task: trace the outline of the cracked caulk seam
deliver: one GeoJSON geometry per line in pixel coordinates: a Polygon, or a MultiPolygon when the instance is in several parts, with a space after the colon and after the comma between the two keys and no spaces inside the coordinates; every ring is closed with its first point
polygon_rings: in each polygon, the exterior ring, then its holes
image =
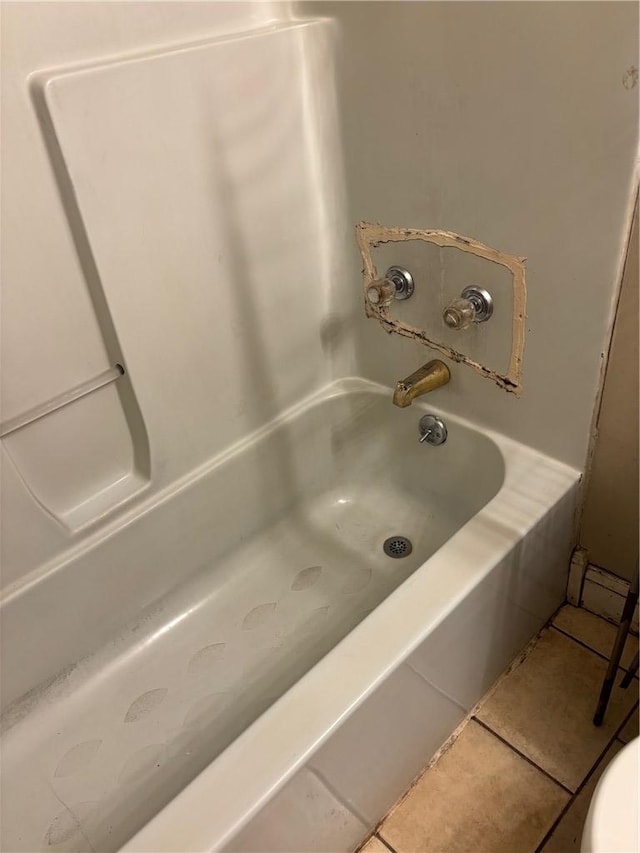
{"type": "Polygon", "coordinates": [[[454,361],[468,365],[484,377],[492,380],[500,387],[518,396],[522,393],[522,369],[526,307],[526,289],[524,267],[525,258],[511,255],[485,245],[474,239],[461,236],[453,232],[429,229],[386,227],[377,223],[359,222],[356,227],[356,237],[363,263],[363,283],[365,295],[369,285],[379,277],[371,256],[371,249],[388,242],[401,242],[411,240],[420,240],[444,247],[453,247],[506,267],[512,273],[513,303],[511,346],[508,369],[504,375],[497,372],[446,345],[430,340],[424,331],[405,323],[392,319],[387,306],[372,306],[365,297],[365,312],[368,318],[376,318],[387,332],[399,334],[422,343],[454,361]]]}

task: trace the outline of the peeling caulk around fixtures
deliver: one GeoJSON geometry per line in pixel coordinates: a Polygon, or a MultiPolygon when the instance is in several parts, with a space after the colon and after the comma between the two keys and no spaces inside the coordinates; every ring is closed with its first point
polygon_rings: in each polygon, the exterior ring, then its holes
{"type": "Polygon", "coordinates": [[[513,311],[511,329],[511,347],[507,373],[501,374],[445,344],[430,339],[425,331],[391,317],[387,305],[373,305],[365,298],[365,312],[368,317],[377,319],[387,332],[399,334],[417,341],[458,363],[467,365],[502,388],[518,396],[522,393],[522,366],[524,346],[526,310],[525,258],[511,255],[487,246],[472,238],[465,237],[449,231],[391,227],[383,226],[377,223],[360,222],[356,226],[356,238],[363,262],[363,283],[365,295],[369,286],[379,278],[370,251],[383,243],[421,240],[442,247],[454,247],[505,267],[511,272],[513,291],[513,311]]]}

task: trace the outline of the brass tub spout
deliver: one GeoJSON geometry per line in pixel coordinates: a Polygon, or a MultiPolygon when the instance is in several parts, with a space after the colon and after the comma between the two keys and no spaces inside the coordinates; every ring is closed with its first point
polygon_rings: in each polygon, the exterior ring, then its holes
{"type": "Polygon", "coordinates": [[[450,379],[450,370],[441,360],[435,359],[422,366],[408,377],[397,382],[393,397],[393,403],[400,407],[408,407],[415,398],[438,388],[448,383],[450,379]]]}

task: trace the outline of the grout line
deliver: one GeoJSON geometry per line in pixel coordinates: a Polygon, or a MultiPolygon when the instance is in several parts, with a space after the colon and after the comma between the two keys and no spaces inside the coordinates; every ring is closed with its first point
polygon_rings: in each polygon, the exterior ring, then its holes
{"type": "MultiPolygon", "coordinates": [[[[553,624],[552,623],[549,627],[577,643],[584,648],[592,652],[605,661],[609,662],[610,657],[598,651],[588,644],[553,624]]],[[[618,669],[626,672],[627,668],[619,664],[618,669]]]]}
{"type": "Polygon", "coordinates": [[[426,765],[422,767],[404,791],[386,812],[376,825],[374,830],[374,834],[378,834],[386,822],[397,809],[406,801],[425,775],[432,767],[436,765],[442,756],[451,749],[457,740],[461,735],[472,717],[472,712],[469,711],[454,730],[428,761],[426,765]]]}
{"type": "Polygon", "coordinates": [[[371,834],[366,837],[358,847],[355,852],[356,853],[362,853],[362,852],[366,846],[371,840],[375,835],[376,834],[371,834]]]}
{"type": "Polygon", "coordinates": [[[373,837],[376,837],[390,852],[391,853],[396,853],[396,851],[382,836],[377,833],[375,833],[373,837]]]}
{"type": "MultiPolygon", "coordinates": [[[[616,620],[613,616],[609,617],[600,612],[592,610],[582,604],[578,605],[573,604],[566,599],[564,603],[549,620],[551,624],[558,612],[567,606],[593,616],[611,626],[617,629],[620,623],[620,619],[616,620]]],[[[635,637],[639,637],[639,632],[633,619],[629,629],[629,634],[635,637]]],[[[602,588],[615,595],[620,595],[604,587],[602,588]]],[[[623,602],[626,600],[626,595],[621,595],[623,602]]],[[[600,585],[596,583],[595,585],[600,585]]]]}
{"type": "Polygon", "coordinates": [[[476,716],[482,707],[489,702],[491,698],[502,685],[505,680],[526,661],[539,642],[544,632],[548,629],[550,622],[546,622],[540,629],[529,641],[525,646],[510,662],[480,698],[472,707],[468,715],[469,719],[476,716]]]}
{"type": "Polygon", "coordinates": [[[573,796],[573,791],[536,763],[529,757],[508,741],[480,719],[474,716],[472,719],[523,759],[570,795],[573,796]]]}
{"type": "Polygon", "coordinates": [[[375,826],[372,833],[362,844],[357,853],[365,846],[372,837],[377,837],[391,853],[398,853],[380,834],[386,822],[408,797],[430,768],[436,764],[441,757],[452,747],[467,725],[472,717],[473,712],[469,711],[441,746],[435,752],[424,767],[422,767],[404,791],[387,810],[375,826]]]}
{"type": "MultiPolygon", "coordinates": [[[[543,837],[541,842],[536,848],[535,853],[542,853],[543,849],[575,801],[582,787],[582,785],[573,796],[571,796],[549,828],[543,837]]],[[[584,780],[583,785],[587,783],[588,777],[584,780]]]]}
{"type": "Polygon", "coordinates": [[[584,648],[590,651],[602,659],[607,661],[610,659],[602,653],[590,646],[585,642],[579,639],[553,624],[549,626],[562,635],[572,640],[584,648]]]}
{"type": "MultiPolygon", "coordinates": [[[[475,715],[499,686],[500,682],[523,663],[539,642],[543,633],[551,628],[575,642],[605,661],[609,659],[585,643],[554,625],[553,621],[558,613],[567,603],[563,602],[547,621],[510,663],[467,714],[456,728],[394,804],[389,809],[377,825],[370,838],[375,837],[392,853],[396,853],[395,849],[380,834],[386,821],[391,815],[407,798],[413,789],[423,777],[453,745],[472,719],[569,795],[569,799],[537,848],[536,853],[540,852],[578,795],[587,783],[604,756],[615,740],[619,740],[618,736],[634,712],[638,703],[634,705],[618,727],[575,792],[560,782],[526,755],[511,744],[475,715]]],[[[412,671],[427,681],[416,669],[412,671]]],[[[622,671],[627,671],[622,667],[618,667],[622,671]]]]}
{"type": "Polygon", "coordinates": [[[543,837],[540,843],[535,849],[535,853],[542,853],[545,846],[577,798],[577,794],[574,794],[564,806],[543,837]]]}
{"type": "Polygon", "coordinates": [[[579,795],[588,783],[598,767],[599,767],[605,755],[616,741],[623,743],[618,736],[634,712],[638,704],[636,702],[632,708],[620,723],[592,766],[583,780],[562,810],[547,832],[539,846],[536,849],[535,853],[540,853],[547,842],[579,795]]]}

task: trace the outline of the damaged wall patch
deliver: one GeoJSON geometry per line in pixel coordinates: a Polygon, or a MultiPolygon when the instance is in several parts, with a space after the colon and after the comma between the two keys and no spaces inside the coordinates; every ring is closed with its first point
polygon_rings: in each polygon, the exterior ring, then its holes
{"type": "Polygon", "coordinates": [[[513,292],[513,311],[511,331],[511,348],[507,372],[501,374],[485,366],[445,344],[429,339],[425,331],[400,321],[391,318],[387,304],[373,305],[365,298],[365,312],[368,317],[377,319],[387,332],[399,334],[417,341],[459,363],[466,364],[486,378],[493,380],[498,386],[520,397],[522,390],[522,366],[524,346],[526,306],[526,292],[524,262],[525,258],[508,254],[484,245],[477,240],[446,231],[391,227],[386,227],[376,223],[361,222],[356,225],[356,237],[363,263],[363,277],[364,293],[379,277],[371,256],[371,250],[384,243],[420,240],[442,247],[453,247],[506,267],[511,272],[513,292]]]}

